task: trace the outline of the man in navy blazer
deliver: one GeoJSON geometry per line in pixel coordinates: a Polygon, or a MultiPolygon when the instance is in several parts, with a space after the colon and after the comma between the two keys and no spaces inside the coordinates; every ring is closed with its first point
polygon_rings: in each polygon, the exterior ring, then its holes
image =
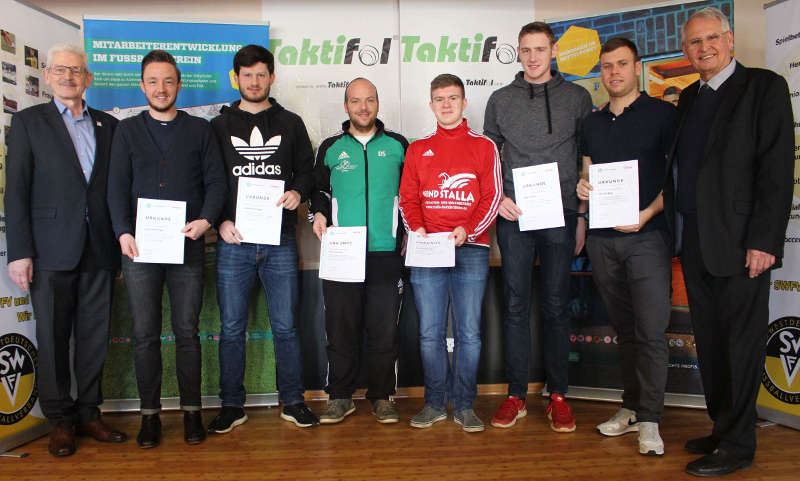
{"type": "Polygon", "coordinates": [[[86,54],[81,48],[70,45],[56,45],[50,49],[43,79],[53,89],[54,101],[22,110],[13,117],[9,139],[5,201],[7,221],[8,266],[10,278],[23,291],[30,290],[36,321],[39,361],[37,379],[40,405],[44,414],[53,423],[48,450],[55,456],[68,456],[75,452],[74,433],[89,435],[103,442],[123,442],[127,436],[108,427],[101,421],[98,406],[102,403],[101,378],[107,350],[113,278],[119,266],[119,250],[112,229],[106,198],[110,147],[117,120],[108,114],[88,107],[82,97],[92,81],[86,54]],[[77,399],[70,396],[70,335],[74,332],[75,346],[73,356],[77,387],[77,399]]]}
{"type": "Polygon", "coordinates": [[[792,109],[786,80],[771,71],[745,67],[732,58],[733,37],[727,17],[717,9],[707,7],[694,13],[682,30],[683,51],[700,75],[700,80],[683,90],[679,102],[679,127],[668,165],[664,194],[665,212],[674,232],[682,239],[682,263],[708,412],[714,424],[711,435],[686,442],[687,451],[705,456],[687,465],[686,471],[697,476],[720,476],[751,465],[755,452],[756,402],[764,361],[768,320],[769,270],[780,265],[793,190],[794,142],[792,109]]]}

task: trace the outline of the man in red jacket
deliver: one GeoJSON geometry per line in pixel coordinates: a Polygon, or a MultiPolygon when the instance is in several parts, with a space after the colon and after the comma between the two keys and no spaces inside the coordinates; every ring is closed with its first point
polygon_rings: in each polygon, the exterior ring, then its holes
{"type": "Polygon", "coordinates": [[[410,421],[412,427],[425,428],[447,418],[446,401],[453,402],[455,422],[468,432],[484,431],[484,424],[474,413],[472,405],[477,389],[476,377],[481,345],[480,331],[481,309],[488,272],[489,248],[488,230],[496,218],[501,198],[501,172],[497,149],[490,139],[471,130],[462,115],[467,103],[463,83],[457,76],[442,73],[431,82],[431,108],[438,121],[436,132],[411,144],[408,149],[400,188],[400,207],[407,229],[425,236],[429,233],[448,232],[455,245],[455,267],[412,267],[411,277],[420,323],[420,340],[425,382],[425,408],[410,421]],[[452,307],[453,330],[455,341],[452,367],[448,361],[446,335],[448,302],[452,307]]]}

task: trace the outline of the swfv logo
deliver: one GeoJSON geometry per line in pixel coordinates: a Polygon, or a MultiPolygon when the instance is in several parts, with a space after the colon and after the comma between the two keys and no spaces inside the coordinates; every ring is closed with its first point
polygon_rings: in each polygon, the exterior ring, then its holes
{"type": "Polygon", "coordinates": [[[800,404],[800,378],[798,374],[800,370],[800,317],[782,317],[769,325],[765,367],[762,377],[762,383],[768,392],[780,401],[791,404],[800,404]]]}
{"type": "Polygon", "coordinates": [[[15,333],[11,333],[0,336],[0,425],[6,425],[15,424],[26,416],[32,409],[38,397],[36,385],[36,370],[38,363],[37,352],[32,342],[25,336],[15,333]]]}

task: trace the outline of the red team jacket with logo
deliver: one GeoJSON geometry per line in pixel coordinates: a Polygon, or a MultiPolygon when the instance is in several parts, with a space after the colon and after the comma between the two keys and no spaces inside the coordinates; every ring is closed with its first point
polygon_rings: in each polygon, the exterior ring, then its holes
{"type": "Polygon", "coordinates": [[[448,232],[460,226],[466,230],[468,244],[489,246],[488,230],[496,218],[502,196],[502,182],[499,156],[495,145],[490,139],[471,130],[465,119],[459,126],[448,130],[438,126],[435,133],[412,143],[407,150],[400,188],[400,208],[406,228],[412,232],[423,226],[428,233],[448,232]]]}

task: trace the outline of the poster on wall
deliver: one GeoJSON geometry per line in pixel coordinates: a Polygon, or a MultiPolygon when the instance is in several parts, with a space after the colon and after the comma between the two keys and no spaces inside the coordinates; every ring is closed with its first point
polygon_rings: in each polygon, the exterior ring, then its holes
{"type": "MultiPolygon", "coordinates": [[[[733,0],[704,0],[695,2],[676,2],[585,17],[549,20],[557,39],[558,53],[553,63],[566,79],[587,88],[597,109],[607,105],[608,95],[601,83],[599,62],[600,48],[610,38],[623,37],[635,42],[643,65],[639,88],[651,96],[676,104],[681,91],[700,77],[681,51],[681,27],[695,10],[710,6],[717,7],[727,15],[733,25],[733,0]]],[[[572,324],[570,366],[570,384],[590,388],[622,388],[616,333],[608,320],[604,307],[588,275],[592,267],[587,263],[579,262],[572,284],[572,324]]],[[[671,320],[667,334],[669,353],[669,369],[666,392],[677,394],[703,394],[687,299],[679,261],[674,258],[671,320]]],[[[702,403],[701,397],[685,397],[687,404],[702,403]]]]}
{"type": "Polygon", "coordinates": [[[89,66],[94,75],[93,86],[86,92],[87,100],[94,108],[106,111],[119,118],[135,115],[146,108],[144,96],[140,89],[141,60],[148,52],[155,49],[165,50],[173,55],[181,72],[182,88],[176,103],[177,107],[193,115],[209,119],[217,115],[221,106],[238,99],[238,88],[233,77],[233,56],[243,46],[249,44],[268,45],[269,27],[266,23],[252,22],[247,24],[229,23],[199,23],[193,22],[124,20],[93,17],[84,17],[84,47],[89,56],[89,66]]]}
{"type": "Polygon", "coordinates": [[[768,332],[765,363],[759,391],[758,404],[759,416],[800,430],[800,326],[800,234],[800,74],[800,0],[781,0],[766,5],[767,28],[766,33],[766,67],[785,77],[788,84],[794,113],[795,151],[795,175],[793,201],[785,238],[783,266],[771,272],[768,332]]]}
{"type": "Polygon", "coordinates": [[[12,0],[0,0],[0,61],[2,65],[2,79],[1,84],[3,109],[0,118],[0,209],[0,453],[16,447],[46,433],[50,429],[39,406],[36,380],[38,357],[34,314],[32,310],[29,293],[20,290],[7,275],[5,208],[3,202],[5,187],[5,159],[11,120],[14,113],[29,106],[49,101],[52,97],[44,81],[42,73],[49,47],[58,43],[80,44],[79,26],[52,14],[12,0]]]}

